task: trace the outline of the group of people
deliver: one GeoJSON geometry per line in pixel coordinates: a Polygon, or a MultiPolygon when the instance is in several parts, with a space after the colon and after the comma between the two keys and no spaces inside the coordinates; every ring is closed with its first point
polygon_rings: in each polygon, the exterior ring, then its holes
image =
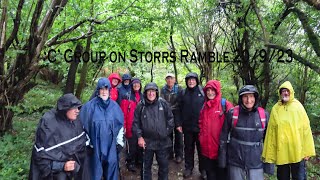
{"type": "Polygon", "coordinates": [[[33,180],[46,179],[115,180],[119,178],[119,154],[126,143],[126,167],[129,171],[136,172],[139,164],[142,180],[151,180],[153,159],[155,155],[159,167],[158,174],[158,180],[168,180],[169,168],[169,160],[173,158],[176,163],[184,162],[183,177],[191,178],[195,164],[194,155],[197,148],[200,178],[211,180],[221,179],[240,180],[248,179],[255,180],[264,180],[264,173],[274,174],[274,164],[277,164],[277,179],[282,180],[293,179],[302,180],[306,179],[306,160],[315,155],[314,143],[308,117],[304,108],[299,101],[294,98],[294,91],[290,82],[286,81],[278,88],[279,100],[274,106],[270,114],[259,105],[259,93],[256,87],[252,85],[245,85],[240,89],[238,102],[235,106],[222,96],[220,80],[209,80],[203,89],[200,85],[198,75],[194,73],[188,73],[185,78],[186,89],[177,84],[174,74],[168,73],[165,78],[166,83],[160,90],[155,82],[147,83],[142,91],[141,80],[124,73],[121,79],[118,74],[113,73],[107,78],[100,78],[91,99],[83,105],[73,94],[66,94],[59,98],[56,107],[48,112],[41,118],[36,133],[36,137],[32,155],[29,178],[33,180]]]}

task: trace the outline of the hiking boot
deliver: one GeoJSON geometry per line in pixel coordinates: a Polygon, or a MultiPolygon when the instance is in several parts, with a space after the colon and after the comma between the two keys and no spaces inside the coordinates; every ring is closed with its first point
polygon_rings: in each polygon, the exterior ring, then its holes
{"type": "Polygon", "coordinates": [[[178,155],[175,159],[175,161],[178,165],[179,164],[182,162],[182,158],[179,156],[178,155]]]}
{"type": "Polygon", "coordinates": [[[192,173],[192,170],[189,169],[185,169],[183,173],[183,177],[186,178],[187,178],[191,177],[192,173]]]}
{"type": "Polygon", "coordinates": [[[133,164],[131,164],[127,166],[128,171],[132,172],[136,172],[135,165],[133,164]]]}
{"type": "Polygon", "coordinates": [[[207,175],[205,170],[202,170],[201,173],[201,178],[204,180],[208,179],[207,178],[207,175]]]}

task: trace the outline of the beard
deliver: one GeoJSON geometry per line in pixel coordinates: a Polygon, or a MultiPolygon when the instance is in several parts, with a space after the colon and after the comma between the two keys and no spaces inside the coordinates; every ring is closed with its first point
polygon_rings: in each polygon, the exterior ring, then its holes
{"type": "Polygon", "coordinates": [[[99,95],[100,98],[105,101],[108,100],[109,96],[107,96],[99,95]]]}
{"type": "Polygon", "coordinates": [[[281,100],[284,102],[288,102],[290,99],[290,97],[288,96],[282,96],[281,100]]]}

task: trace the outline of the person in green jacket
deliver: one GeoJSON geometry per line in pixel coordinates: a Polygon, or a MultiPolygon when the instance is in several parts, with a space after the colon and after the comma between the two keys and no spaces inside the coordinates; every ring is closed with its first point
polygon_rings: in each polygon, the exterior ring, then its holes
{"type": "Polygon", "coordinates": [[[280,180],[285,180],[290,179],[290,173],[292,179],[302,180],[306,178],[306,174],[305,161],[309,159],[310,156],[315,156],[315,149],[309,119],[303,105],[298,100],[294,98],[294,91],[291,82],[287,81],[282,84],[278,90],[279,100],[273,107],[270,116],[270,118],[263,149],[262,158],[266,163],[275,163],[277,166],[277,178],[280,180]]]}

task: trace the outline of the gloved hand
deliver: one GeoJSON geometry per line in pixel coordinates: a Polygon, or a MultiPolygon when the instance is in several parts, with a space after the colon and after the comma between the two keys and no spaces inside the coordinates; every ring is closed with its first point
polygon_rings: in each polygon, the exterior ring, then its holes
{"type": "Polygon", "coordinates": [[[117,144],[116,149],[117,147],[117,152],[118,154],[122,151],[123,147],[119,144],[117,144]]]}
{"type": "Polygon", "coordinates": [[[264,163],[263,165],[263,169],[264,173],[266,173],[270,175],[274,175],[275,167],[274,166],[276,165],[269,163],[264,163]]]}

